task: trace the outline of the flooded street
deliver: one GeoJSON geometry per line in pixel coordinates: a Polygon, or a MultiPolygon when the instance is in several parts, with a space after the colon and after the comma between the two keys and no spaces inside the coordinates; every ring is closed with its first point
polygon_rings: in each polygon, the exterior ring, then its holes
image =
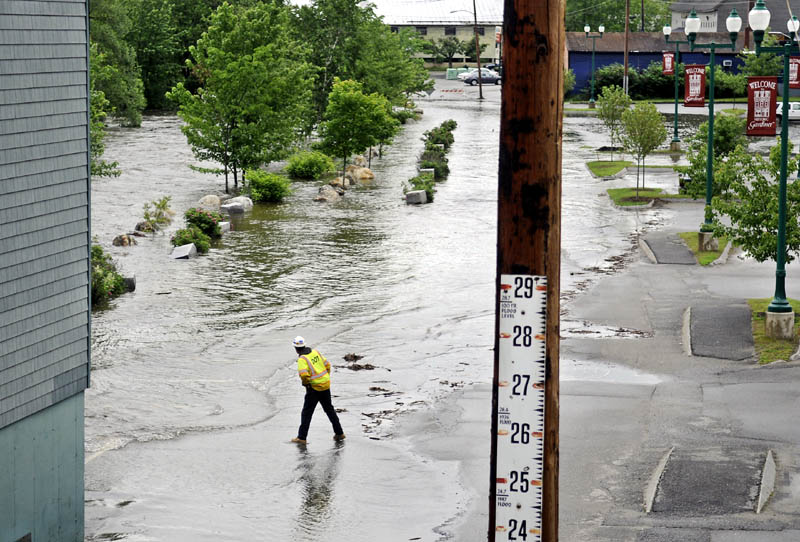
{"type": "MultiPolygon", "coordinates": [[[[117,129],[109,135],[107,157],[120,162],[122,177],[92,182],[92,234],[114,257],[126,276],[136,275],[138,289],[93,314],[93,382],[86,395],[86,528],[88,540],[172,541],[251,540],[342,541],[447,539],[469,503],[487,499],[460,483],[458,449],[446,460],[430,458],[416,450],[404,418],[410,413],[434,409],[454,391],[491,382],[494,310],[497,163],[500,113],[499,89],[491,89],[486,103],[436,93],[417,102],[425,113],[419,121],[409,122],[381,158],[373,159],[374,182],[351,191],[336,205],[313,202],[320,182],[293,182],[293,194],[281,204],[261,205],[233,222],[233,229],[207,255],[190,261],[170,260],[169,235],[183,225],[182,214],[204,195],[223,190],[222,180],[189,170],[193,160],[176,117],[146,117],[141,129],[117,129]],[[326,418],[318,409],[311,427],[307,451],[293,445],[303,399],[290,340],[299,333],[333,362],[332,391],[348,440],[334,444],[326,418]],[[415,174],[422,133],[451,118],[459,122],[450,156],[450,177],[438,185],[435,204],[406,207],[401,183],[415,174]],[[164,234],[139,239],[138,247],[110,247],[112,237],[131,230],[141,218],[143,204],[170,195],[177,218],[164,234]],[[342,357],[351,351],[376,369],[351,371],[342,357]]],[[[565,118],[563,163],[562,292],[565,328],[570,328],[569,302],[600,275],[614,272],[631,256],[637,233],[670,222],[672,212],[667,207],[623,212],[613,209],[604,189],[631,184],[635,176],[606,182],[592,177],[583,162],[596,158],[595,147],[608,144],[602,124],[594,118],[565,118]]],[[[598,372],[586,361],[563,360],[571,379],[598,372]]],[[[646,184],[676,190],[674,175],[651,175],[646,184]]],[[[665,155],[647,163],[670,163],[665,155]]],[[[434,433],[442,428],[413,428],[434,433]]]]}

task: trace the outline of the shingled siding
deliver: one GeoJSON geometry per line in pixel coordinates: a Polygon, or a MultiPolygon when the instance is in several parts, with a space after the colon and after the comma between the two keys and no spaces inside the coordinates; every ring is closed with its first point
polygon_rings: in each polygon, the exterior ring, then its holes
{"type": "Polygon", "coordinates": [[[89,247],[88,112],[87,0],[0,0],[0,430],[82,391],[87,386],[89,358],[89,247]]]}

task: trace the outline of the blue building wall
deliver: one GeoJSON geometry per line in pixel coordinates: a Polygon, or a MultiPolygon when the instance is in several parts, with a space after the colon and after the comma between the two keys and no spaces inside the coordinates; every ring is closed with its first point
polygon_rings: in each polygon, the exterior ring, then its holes
{"type": "Polygon", "coordinates": [[[84,529],[83,521],[84,495],[83,483],[84,463],[84,437],[83,433],[84,403],[82,393],[73,396],[47,409],[27,417],[0,431],[0,542],[15,542],[29,535],[32,542],[82,542],[84,529]]]}
{"type": "MultiPolygon", "coordinates": [[[[569,52],[569,67],[575,73],[576,81],[574,92],[579,92],[590,87],[591,69],[592,56],[591,51],[587,52],[569,52]]],[[[662,53],[641,53],[631,52],[629,56],[629,68],[635,68],[640,71],[646,69],[652,61],[662,63],[662,53]]],[[[625,61],[622,53],[607,53],[595,53],[595,70],[616,63],[621,64],[625,61]]],[[[737,73],[739,68],[744,62],[734,54],[717,52],[715,56],[715,63],[721,67],[724,60],[732,60],[732,66],[722,68],[737,73]]],[[[710,55],[706,52],[681,53],[680,61],[685,64],[708,64],[710,55]]],[[[600,88],[595,90],[599,92],[600,88]]]]}

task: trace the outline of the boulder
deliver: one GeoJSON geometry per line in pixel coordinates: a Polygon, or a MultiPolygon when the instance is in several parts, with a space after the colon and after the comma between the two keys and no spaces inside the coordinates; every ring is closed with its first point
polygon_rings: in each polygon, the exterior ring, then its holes
{"type": "Polygon", "coordinates": [[[406,193],[406,204],[423,204],[427,203],[427,193],[423,190],[416,190],[414,191],[410,191],[406,193]]]}
{"type": "Polygon", "coordinates": [[[243,204],[239,203],[226,203],[220,206],[220,210],[230,215],[235,214],[240,214],[245,212],[245,208],[243,204]]]}
{"type": "Polygon", "coordinates": [[[114,238],[112,242],[113,246],[127,246],[138,245],[137,241],[133,235],[129,234],[121,234],[114,238]]]}
{"type": "Polygon", "coordinates": [[[341,177],[337,177],[330,182],[329,184],[335,188],[341,188],[345,189],[350,187],[353,182],[348,173],[344,178],[341,177]]]}
{"type": "Polygon", "coordinates": [[[128,233],[128,235],[131,235],[135,237],[146,237],[148,236],[144,233],[140,231],[136,231],[128,233]]]}
{"type": "Polygon", "coordinates": [[[328,185],[324,185],[320,188],[318,196],[314,198],[314,201],[330,202],[334,202],[339,200],[341,196],[339,192],[333,187],[328,185]]]}
{"type": "Polygon", "coordinates": [[[373,172],[369,168],[365,167],[360,167],[352,169],[347,175],[351,177],[354,182],[362,182],[374,179],[375,177],[373,172]]]}
{"type": "Polygon", "coordinates": [[[226,201],[226,204],[237,203],[241,203],[243,206],[245,211],[249,211],[253,209],[253,204],[252,200],[248,197],[244,196],[239,196],[230,199],[226,201]]]}
{"type": "Polygon", "coordinates": [[[155,231],[155,230],[150,222],[146,221],[142,221],[138,223],[137,223],[135,227],[135,230],[139,232],[145,232],[150,233],[155,231]]]}
{"type": "Polygon", "coordinates": [[[179,246],[174,248],[170,256],[175,259],[189,259],[197,256],[197,250],[194,244],[190,242],[190,244],[179,246]]]}
{"type": "Polygon", "coordinates": [[[221,204],[221,200],[219,196],[215,195],[206,195],[199,200],[198,205],[200,207],[207,210],[211,210],[215,211],[219,209],[221,204]]]}
{"type": "Polygon", "coordinates": [[[226,221],[227,222],[220,222],[219,225],[221,232],[222,233],[226,233],[231,231],[231,223],[226,221]]]}
{"type": "Polygon", "coordinates": [[[367,160],[364,156],[360,155],[356,155],[353,160],[353,164],[358,167],[366,167],[367,165],[367,160]]]}

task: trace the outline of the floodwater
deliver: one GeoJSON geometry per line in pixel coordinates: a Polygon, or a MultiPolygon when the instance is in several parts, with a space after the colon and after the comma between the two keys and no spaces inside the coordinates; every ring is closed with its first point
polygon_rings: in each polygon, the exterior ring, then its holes
{"type": "MultiPolygon", "coordinates": [[[[480,105],[468,96],[433,95],[417,102],[425,113],[419,121],[409,122],[382,158],[373,159],[374,181],[333,204],[313,202],[319,182],[293,182],[293,194],[280,204],[262,205],[233,221],[233,229],[207,255],[186,262],[169,259],[169,235],[182,225],[182,213],[205,194],[221,192],[222,180],[188,169],[194,162],[176,117],[146,117],[141,129],[117,129],[109,135],[107,157],[119,161],[124,173],[120,178],[93,181],[92,234],[114,257],[125,275],[137,277],[137,289],[93,315],[93,383],[86,396],[87,539],[144,541],[295,540],[300,541],[447,540],[468,502],[487,496],[471,494],[459,480],[458,449],[448,462],[419,455],[403,430],[403,414],[432,408],[454,390],[491,381],[496,231],[496,195],[499,124],[499,89],[486,89],[495,96],[480,105]],[[305,450],[288,443],[298,426],[303,394],[295,370],[291,338],[300,333],[334,363],[332,390],[348,440],[332,443],[328,422],[318,408],[305,450]],[[407,207],[402,200],[402,181],[414,176],[423,132],[450,118],[457,120],[449,180],[439,184],[435,204],[407,207]],[[177,218],[165,233],[141,239],[136,247],[110,247],[113,236],[132,230],[141,217],[143,204],[170,195],[177,218]],[[341,357],[350,352],[360,354],[375,370],[351,371],[341,357]]],[[[582,324],[569,321],[569,302],[602,274],[615,272],[632,257],[636,234],[670,221],[668,208],[621,212],[612,208],[604,189],[629,184],[632,178],[603,181],[591,177],[583,162],[596,158],[595,147],[608,144],[602,124],[591,118],[564,119],[562,251],[562,313],[567,328],[574,330],[582,324]]],[[[647,184],[676,190],[674,175],[652,175],[647,184]]],[[[590,363],[574,361],[573,374],[590,363]]]]}

